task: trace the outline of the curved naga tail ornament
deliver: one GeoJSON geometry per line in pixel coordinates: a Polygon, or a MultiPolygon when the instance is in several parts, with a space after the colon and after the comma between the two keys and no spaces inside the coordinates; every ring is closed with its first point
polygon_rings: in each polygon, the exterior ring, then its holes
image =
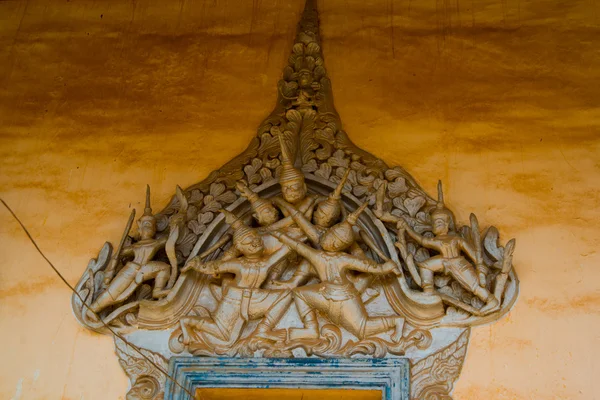
{"type": "MultiPolygon", "coordinates": [[[[307,0],[292,50],[277,87],[278,97],[274,110],[263,122],[246,150],[202,181],[184,190],[178,187],[167,208],[153,216],[147,189],[145,213],[138,222],[138,232],[130,235],[134,216],[133,212],[115,255],[108,242],[87,268],[76,288],[86,304],[74,295],[72,303],[77,320],[91,329],[103,331],[102,323],[86,312],[86,305],[114,329],[126,334],[130,331],[164,330],[172,352],[205,355],[288,357],[299,354],[334,357],[405,355],[413,362],[413,398],[447,398],[464,360],[470,327],[497,320],[510,311],[519,293],[519,282],[512,263],[515,239],[501,246],[497,228],[482,229],[476,217],[471,215],[468,225],[461,225],[445,202],[440,181],[437,200],[426,194],[409,173],[400,167],[390,168],[380,159],[354,145],[342,127],[341,119],[334,106],[332,87],[324,65],[315,0],[307,0]],[[338,224],[338,215],[348,216],[338,224]]],[[[149,340],[147,345],[168,356],[164,346],[149,340]]],[[[149,382],[165,378],[146,374],[149,382]]]]}

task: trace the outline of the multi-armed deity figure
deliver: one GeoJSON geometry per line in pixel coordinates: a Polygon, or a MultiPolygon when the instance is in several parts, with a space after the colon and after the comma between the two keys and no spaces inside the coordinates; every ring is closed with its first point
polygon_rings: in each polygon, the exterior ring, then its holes
{"type": "Polygon", "coordinates": [[[401,273],[397,264],[390,260],[380,265],[374,261],[363,257],[358,257],[344,252],[355,240],[353,228],[360,214],[368,204],[364,203],[361,207],[352,213],[343,221],[328,229],[320,238],[319,245],[322,250],[315,249],[280,232],[276,232],[272,234],[309,261],[322,282],[299,287],[293,290],[297,310],[304,324],[304,328],[290,328],[289,336],[290,340],[301,339],[313,339],[319,337],[319,328],[316,311],[321,312],[334,323],[342,326],[360,339],[395,329],[392,340],[397,341],[401,340],[404,319],[398,316],[369,317],[361,297],[347,276],[347,271],[351,270],[375,274],[401,273]]]}
{"type": "MultiPolygon", "coordinates": [[[[168,236],[155,238],[157,231],[157,223],[150,204],[150,189],[147,185],[145,210],[143,215],[138,222],[140,240],[117,251],[114,255],[105,273],[104,282],[107,287],[92,303],[88,308],[96,313],[112,305],[121,303],[128,299],[143,282],[154,280],[154,284],[151,297],[158,299],[166,296],[175,280],[177,272],[177,262],[174,245],[177,240],[181,227],[176,225],[183,220],[179,218],[175,218],[168,236]],[[153,259],[162,248],[166,251],[170,264],[153,259]],[[115,277],[116,269],[121,258],[131,258],[118,272],[115,277]]],[[[180,214],[187,209],[187,202],[179,186],[177,190],[181,208],[180,214]]],[[[130,232],[127,228],[125,235],[130,232]]]]}
{"type": "MultiPolygon", "coordinates": [[[[214,276],[223,273],[235,274],[233,280],[223,288],[223,297],[212,317],[186,317],[181,319],[181,324],[184,345],[190,342],[190,328],[213,336],[226,344],[231,344],[239,338],[247,321],[261,319],[253,335],[271,340],[286,340],[286,330],[275,330],[275,326],[291,304],[292,299],[290,290],[276,290],[260,289],[269,275],[271,268],[281,261],[291,252],[285,245],[270,254],[265,254],[265,247],[261,235],[230,212],[221,210],[233,230],[233,245],[243,256],[231,259],[204,262],[197,256],[188,261],[182,272],[192,269],[214,276]]],[[[210,338],[204,337],[208,342],[212,342],[210,338]]]]}
{"type": "Polygon", "coordinates": [[[405,219],[382,211],[382,207],[378,206],[375,211],[378,217],[387,222],[395,222],[399,231],[399,236],[405,233],[422,246],[440,253],[417,264],[420,268],[421,285],[425,293],[434,293],[434,273],[441,273],[449,274],[466,290],[482,300],[485,304],[479,312],[485,314],[495,311],[499,305],[499,300],[484,286],[479,278],[476,270],[473,266],[463,255],[464,252],[475,264],[481,262],[474,249],[470,243],[450,229],[454,224],[454,215],[444,204],[441,180],[438,184],[438,201],[436,207],[431,211],[432,228],[435,238],[429,238],[419,234],[411,227],[405,219]]]}

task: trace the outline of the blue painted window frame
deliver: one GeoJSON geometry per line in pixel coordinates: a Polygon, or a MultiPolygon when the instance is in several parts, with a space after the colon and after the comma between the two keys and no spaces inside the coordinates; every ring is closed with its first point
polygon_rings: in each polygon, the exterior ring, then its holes
{"type": "MultiPolygon", "coordinates": [[[[171,357],[169,364],[169,372],[179,383],[192,393],[198,388],[287,388],[381,390],[383,400],[410,400],[410,364],[407,358],[392,358],[376,359],[362,358],[340,359],[302,358],[220,358],[197,357],[171,357]]],[[[167,380],[164,400],[189,400],[187,394],[178,386],[167,380]]]]}

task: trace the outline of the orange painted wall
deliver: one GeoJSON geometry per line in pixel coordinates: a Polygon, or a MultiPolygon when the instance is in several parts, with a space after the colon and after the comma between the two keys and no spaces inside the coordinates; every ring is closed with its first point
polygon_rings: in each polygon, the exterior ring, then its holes
{"type": "MultiPolygon", "coordinates": [[[[600,375],[600,227],[600,33],[600,3],[508,0],[456,1],[333,1],[319,1],[326,63],[334,88],[336,103],[351,139],[392,165],[403,165],[432,194],[438,178],[444,179],[448,201],[462,222],[474,211],[483,224],[496,224],[505,239],[518,238],[514,261],[521,280],[521,296],[514,310],[498,324],[474,329],[466,365],[455,391],[456,399],[600,399],[597,380],[600,375]]],[[[46,253],[73,284],[105,240],[118,241],[131,206],[140,208],[146,182],[152,186],[156,210],[174,193],[175,184],[193,184],[243,150],[274,103],[276,83],[290,50],[302,1],[120,1],[0,1],[0,195],[14,207],[46,253]]],[[[71,315],[69,291],[59,282],[5,210],[0,211],[0,399],[123,399],[128,383],[112,351],[112,340],[81,329],[71,315]]]]}

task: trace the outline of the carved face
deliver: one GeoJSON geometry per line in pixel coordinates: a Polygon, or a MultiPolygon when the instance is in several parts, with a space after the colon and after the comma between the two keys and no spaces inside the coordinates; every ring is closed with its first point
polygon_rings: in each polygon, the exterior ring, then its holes
{"type": "Polygon", "coordinates": [[[140,376],[136,381],[129,392],[127,393],[126,398],[128,400],[150,400],[157,399],[157,396],[160,389],[160,385],[156,379],[150,376],[140,376]]]}
{"type": "Polygon", "coordinates": [[[153,238],[156,233],[156,221],[153,217],[143,216],[138,222],[138,226],[142,241],[143,239],[149,239],[153,238]]]}
{"type": "Polygon", "coordinates": [[[335,252],[342,251],[349,247],[351,243],[346,240],[344,240],[337,235],[331,232],[332,231],[328,231],[321,237],[320,244],[323,250],[330,252],[335,252]]]}
{"type": "Polygon", "coordinates": [[[243,255],[248,256],[257,256],[261,255],[264,249],[263,242],[261,237],[259,233],[253,230],[235,242],[236,247],[243,255]]]}
{"type": "Polygon", "coordinates": [[[255,217],[261,226],[267,226],[273,224],[279,220],[279,213],[275,207],[263,207],[255,216],[255,217]]]}
{"type": "Polygon", "coordinates": [[[448,233],[449,229],[449,220],[447,216],[443,214],[439,214],[434,216],[433,223],[433,233],[436,235],[444,235],[448,233]]]}
{"type": "Polygon", "coordinates": [[[332,213],[324,211],[324,210],[318,207],[315,211],[313,216],[313,220],[314,224],[323,227],[329,227],[333,225],[338,216],[339,215],[333,215],[332,213]]]}
{"type": "Polygon", "coordinates": [[[313,215],[313,220],[314,224],[323,227],[331,227],[337,220],[341,213],[340,207],[334,206],[327,201],[320,203],[317,207],[313,215]]]}
{"type": "Polygon", "coordinates": [[[305,183],[299,180],[295,180],[288,182],[282,183],[281,187],[284,200],[292,204],[294,204],[300,201],[305,198],[307,190],[305,183]]]}
{"type": "Polygon", "coordinates": [[[300,87],[305,88],[309,87],[312,84],[313,80],[311,75],[310,72],[303,72],[299,75],[298,79],[298,83],[300,87]]]}

